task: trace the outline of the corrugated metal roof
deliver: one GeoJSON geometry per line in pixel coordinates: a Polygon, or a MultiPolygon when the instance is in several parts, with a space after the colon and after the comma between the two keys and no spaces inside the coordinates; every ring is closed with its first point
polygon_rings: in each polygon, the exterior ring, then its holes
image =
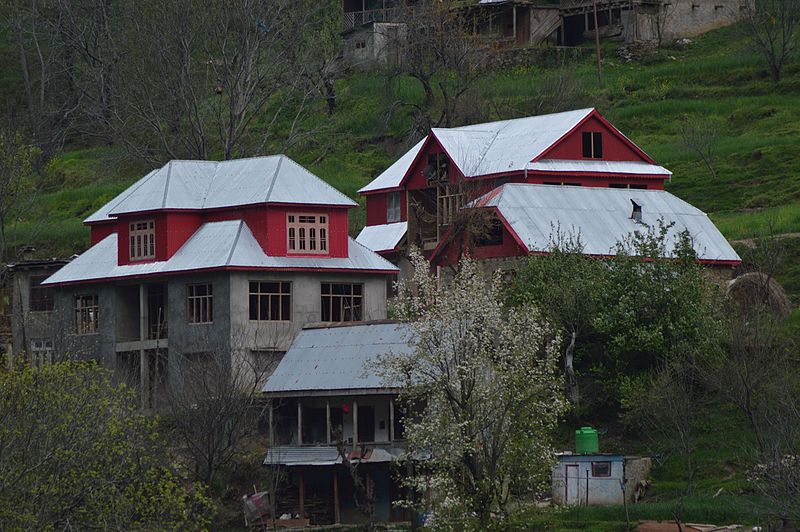
{"type": "Polygon", "coordinates": [[[376,252],[391,251],[396,249],[401,241],[405,237],[407,230],[407,222],[396,222],[396,223],[368,226],[364,227],[356,238],[357,242],[376,252]]]}
{"type": "Polygon", "coordinates": [[[414,350],[410,344],[411,330],[409,324],[389,323],[374,323],[359,325],[305,329],[300,332],[263,388],[264,392],[274,394],[293,392],[313,392],[345,390],[378,390],[399,388],[399,383],[387,381],[370,368],[376,365],[380,356],[390,354],[407,354],[414,350]]]}
{"type": "Polygon", "coordinates": [[[349,238],[348,258],[267,256],[243,220],[204,223],[169,260],[136,264],[118,265],[117,244],[117,235],[113,234],[102,240],[47,279],[44,284],[80,282],[98,279],[119,278],[155,274],[173,273],[203,269],[233,267],[274,269],[355,270],[397,271],[396,267],[385,259],[349,238]]]}
{"type": "MultiPolygon", "coordinates": [[[[464,175],[468,177],[514,171],[522,171],[529,162],[540,155],[591,113],[593,108],[577,110],[452,128],[433,128],[431,133],[441,144],[464,175]]],[[[421,141],[359,192],[368,192],[398,187],[423,144],[421,141]]]]}
{"type": "Polygon", "coordinates": [[[263,465],[275,465],[298,466],[302,465],[311,466],[318,466],[333,465],[342,463],[342,458],[338,450],[335,446],[297,446],[286,445],[269,447],[263,465]]]}
{"type": "Polygon", "coordinates": [[[645,226],[631,219],[633,201],[642,206],[642,222],[655,227],[660,217],[675,224],[667,234],[667,246],[671,249],[679,232],[687,229],[694,240],[694,246],[700,260],[739,261],[738,255],[704,212],[664,190],[639,190],[524,184],[507,184],[478,200],[477,206],[495,206],[530,251],[547,251],[557,227],[563,233],[579,234],[584,245],[584,253],[594,255],[614,255],[616,243],[634,232],[644,230],[645,226]]]}
{"type": "Polygon", "coordinates": [[[634,174],[654,175],[671,176],[671,172],[663,167],[645,162],[633,161],[613,161],[591,160],[568,160],[542,159],[528,165],[527,169],[533,171],[570,172],[592,172],[634,174]]]}
{"type": "Polygon", "coordinates": [[[84,222],[102,221],[121,214],[160,209],[206,209],[264,203],[295,203],[317,205],[357,206],[355,202],[285,155],[275,155],[225,161],[174,160],[148,174],[89,217],[84,222]]]}
{"type": "MultiPolygon", "coordinates": [[[[269,447],[263,465],[303,466],[323,466],[341,464],[343,461],[341,455],[335,446],[311,446],[286,445],[269,447]]],[[[385,447],[369,446],[363,454],[359,450],[349,453],[348,460],[352,462],[365,463],[385,463],[397,461],[404,459],[406,455],[406,450],[399,447],[385,447]]]]}
{"type": "Polygon", "coordinates": [[[426,139],[423,139],[380,174],[372,181],[357,192],[361,193],[398,187],[399,186],[409,167],[421,149],[426,139]]]}

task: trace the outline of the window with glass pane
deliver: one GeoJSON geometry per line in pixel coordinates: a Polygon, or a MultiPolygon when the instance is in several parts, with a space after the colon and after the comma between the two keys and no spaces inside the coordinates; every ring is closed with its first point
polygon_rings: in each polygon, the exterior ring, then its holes
{"type": "Polygon", "coordinates": [[[321,321],[326,322],[344,322],[359,321],[363,320],[363,284],[339,283],[322,283],[321,288],[321,321]]]}
{"type": "Polygon", "coordinates": [[[249,314],[250,320],[257,321],[291,321],[291,282],[264,281],[251,281],[249,284],[249,314]]]}
{"type": "Polygon", "coordinates": [[[387,194],[387,223],[397,222],[401,220],[401,200],[400,192],[395,192],[387,194]]]}
{"type": "Polygon", "coordinates": [[[195,284],[191,285],[187,285],[187,318],[189,323],[209,323],[213,322],[213,292],[211,284],[195,284]]]}
{"type": "Polygon", "coordinates": [[[588,158],[603,158],[602,133],[600,132],[582,132],[582,145],[583,157],[588,158]]]}
{"type": "Polygon", "coordinates": [[[98,331],[99,315],[98,298],[96,294],[89,294],[87,295],[79,295],[75,297],[75,315],[76,333],[80,335],[83,334],[92,334],[98,331]]]}
{"type": "Polygon", "coordinates": [[[155,258],[155,238],[154,221],[150,220],[130,223],[129,228],[129,255],[131,261],[151,259],[155,258]]]}
{"type": "Polygon", "coordinates": [[[327,215],[305,214],[298,214],[294,213],[287,215],[287,252],[299,254],[327,254],[328,250],[327,241],[327,215]]]}

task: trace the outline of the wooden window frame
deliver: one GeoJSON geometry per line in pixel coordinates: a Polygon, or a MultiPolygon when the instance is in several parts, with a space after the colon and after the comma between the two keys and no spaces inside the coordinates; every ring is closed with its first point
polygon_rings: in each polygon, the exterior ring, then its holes
{"type": "Polygon", "coordinates": [[[428,154],[426,168],[429,173],[426,177],[429,184],[436,183],[444,183],[448,182],[449,174],[449,158],[445,153],[440,152],[436,153],[428,154]]]}
{"type": "Polygon", "coordinates": [[[320,286],[320,298],[321,304],[320,321],[326,323],[335,323],[360,322],[364,320],[364,283],[334,282],[323,282],[320,286]],[[349,288],[349,293],[334,293],[334,286],[349,288]],[[338,314],[340,319],[332,319],[338,314]],[[348,311],[350,314],[349,319],[346,319],[348,311]],[[326,319],[326,307],[328,320],[326,319]],[[349,308],[346,306],[349,301],[349,308]]]}
{"type": "Polygon", "coordinates": [[[328,255],[330,242],[329,233],[329,214],[293,212],[287,214],[287,254],[314,255],[328,255]]]}
{"type": "Polygon", "coordinates": [[[99,327],[99,300],[97,294],[80,294],[75,296],[74,301],[75,331],[77,335],[84,335],[97,334],[99,327]]]}
{"type": "Polygon", "coordinates": [[[192,324],[206,324],[213,323],[213,283],[196,283],[186,285],[187,317],[187,323],[192,324]],[[205,293],[198,293],[199,287],[205,287],[205,293]]]}
{"type": "Polygon", "coordinates": [[[486,234],[475,239],[475,246],[480,247],[501,246],[504,242],[504,226],[502,222],[499,218],[495,217],[489,221],[490,226],[486,228],[486,234]]]}
{"type": "Polygon", "coordinates": [[[612,461],[594,461],[591,463],[592,477],[597,478],[607,478],[611,477],[612,465],[612,461]],[[608,466],[608,470],[607,474],[601,474],[597,473],[597,466],[602,464],[608,466]]]}
{"type": "Polygon", "coordinates": [[[149,220],[142,220],[129,223],[129,233],[128,237],[129,247],[129,258],[132,262],[136,261],[151,260],[156,258],[155,231],[155,221],[151,219],[149,220]]]}
{"type": "Polygon", "coordinates": [[[53,338],[35,338],[30,340],[30,358],[31,364],[37,367],[52,364],[54,349],[53,338]]]}
{"type": "Polygon", "coordinates": [[[582,134],[582,154],[583,158],[592,159],[603,159],[603,136],[602,132],[592,131],[584,131],[582,134]]]}
{"type": "Polygon", "coordinates": [[[50,312],[54,310],[54,290],[48,286],[42,287],[41,282],[47,279],[48,276],[31,276],[29,279],[29,299],[28,306],[30,312],[50,312]]]}
{"type": "Polygon", "coordinates": [[[250,321],[292,322],[292,283],[288,281],[267,281],[254,280],[249,282],[248,288],[249,302],[248,312],[250,321]],[[270,284],[277,285],[277,292],[268,290],[270,284]],[[273,318],[273,308],[277,308],[277,318],[273,318]],[[266,300],[266,307],[262,309],[262,300],[266,300]],[[273,303],[276,303],[276,307],[273,307],[273,303]]]}
{"type": "Polygon", "coordinates": [[[397,191],[387,193],[386,205],[387,207],[387,223],[400,222],[402,218],[401,205],[402,205],[401,196],[401,192],[397,191]]]}

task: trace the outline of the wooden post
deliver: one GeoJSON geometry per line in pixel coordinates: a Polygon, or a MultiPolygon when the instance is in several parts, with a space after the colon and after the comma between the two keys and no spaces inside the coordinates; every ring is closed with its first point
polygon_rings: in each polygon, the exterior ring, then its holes
{"type": "Polygon", "coordinates": [[[301,401],[299,398],[297,401],[297,433],[298,445],[302,445],[303,441],[302,436],[302,406],[301,401]]]}
{"type": "Polygon", "coordinates": [[[517,17],[516,6],[515,4],[512,8],[513,30],[513,34],[515,44],[517,41],[517,17]]]}
{"type": "Polygon", "coordinates": [[[139,348],[140,364],[140,394],[141,406],[144,410],[149,407],[149,362],[144,349],[144,341],[146,337],[147,321],[146,313],[147,307],[145,299],[146,297],[145,285],[140,283],[139,288],[139,348]]]}
{"type": "Polygon", "coordinates": [[[353,448],[356,449],[358,442],[358,405],[357,400],[353,399],[353,448]]]}
{"type": "Polygon", "coordinates": [[[274,445],[274,413],[273,402],[271,399],[269,402],[269,445],[272,446],[274,445]]]}
{"type": "Polygon", "coordinates": [[[331,443],[331,418],[330,401],[326,399],[326,440],[328,445],[332,444],[331,443]]]}
{"type": "Polygon", "coordinates": [[[304,506],[305,500],[304,478],[302,470],[300,470],[299,475],[299,511],[300,517],[302,520],[305,516],[304,506]]]}
{"type": "Polygon", "coordinates": [[[598,81],[601,86],[603,82],[602,79],[602,70],[600,52],[600,42],[598,21],[597,6],[597,0],[594,0],[593,3],[594,12],[594,16],[596,55],[598,81]]]}
{"type": "Polygon", "coordinates": [[[395,416],[394,407],[394,402],[393,398],[390,398],[389,405],[389,441],[392,442],[394,441],[394,414],[395,416]]]}
{"type": "Polygon", "coordinates": [[[334,515],[336,524],[340,523],[340,509],[339,496],[338,477],[338,473],[335,467],[333,469],[333,483],[334,505],[334,515]]]}

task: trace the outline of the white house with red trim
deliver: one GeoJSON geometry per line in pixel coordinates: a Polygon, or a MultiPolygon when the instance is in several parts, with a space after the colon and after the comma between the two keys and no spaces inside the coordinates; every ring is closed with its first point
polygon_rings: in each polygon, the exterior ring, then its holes
{"type": "Polygon", "coordinates": [[[253,358],[260,364],[274,364],[304,324],[386,319],[386,284],[398,271],[394,265],[348,236],[348,211],[357,204],[284,155],[225,161],[172,161],[152,171],[85,220],[91,228],[93,246],[41,283],[54,289],[55,351],[102,360],[106,365],[133,373],[149,392],[150,403],[157,401],[159,388],[168,385],[175,367],[182,359],[221,351],[253,358]]]}
{"type": "Polygon", "coordinates": [[[701,262],[729,269],[740,263],[739,257],[703,212],[663,190],[672,175],[605,119],[597,110],[592,108],[454,128],[436,128],[359,192],[366,197],[367,224],[356,240],[396,263],[401,263],[405,245],[415,243],[436,265],[450,264],[454,259],[453,241],[462,237],[479,242],[468,242],[469,253],[481,259],[505,259],[548,250],[554,228],[580,236],[588,255],[612,256],[616,242],[632,232],[656,224],[659,219],[674,224],[670,237],[685,229],[691,233],[701,262]],[[469,239],[469,235],[454,235],[453,217],[463,208],[489,209],[496,219],[489,238],[469,239]]]}

